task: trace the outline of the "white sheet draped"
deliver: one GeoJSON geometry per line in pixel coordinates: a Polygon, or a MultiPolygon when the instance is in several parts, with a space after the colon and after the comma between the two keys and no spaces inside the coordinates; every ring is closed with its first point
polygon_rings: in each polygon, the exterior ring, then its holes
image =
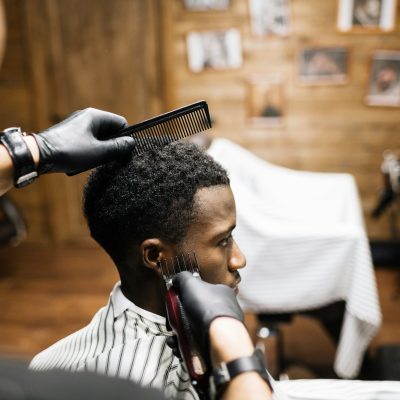
{"type": "Polygon", "coordinates": [[[207,152],[228,170],[237,208],[237,227],[234,232],[235,239],[247,257],[247,267],[241,271],[242,279],[239,298],[244,310],[258,313],[271,312],[289,312],[311,309],[340,300],[346,301],[346,309],[334,366],[335,371],[340,377],[353,378],[358,374],[365,350],[381,324],[381,315],[374,273],[355,180],[351,175],[340,173],[320,173],[291,170],[268,163],[234,143],[224,139],[215,139],[207,152]]]}

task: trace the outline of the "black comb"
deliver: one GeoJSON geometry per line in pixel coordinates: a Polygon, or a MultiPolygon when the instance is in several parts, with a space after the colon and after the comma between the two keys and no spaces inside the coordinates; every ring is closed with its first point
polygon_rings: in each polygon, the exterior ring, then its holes
{"type": "Polygon", "coordinates": [[[137,155],[152,149],[162,147],[168,144],[179,140],[194,134],[199,133],[211,128],[211,119],[209,113],[208,106],[205,101],[200,101],[174,110],[160,115],[128,127],[118,132],[118,136],[132,136],[136,141],[136,145],[134,151],[137,155]]]}

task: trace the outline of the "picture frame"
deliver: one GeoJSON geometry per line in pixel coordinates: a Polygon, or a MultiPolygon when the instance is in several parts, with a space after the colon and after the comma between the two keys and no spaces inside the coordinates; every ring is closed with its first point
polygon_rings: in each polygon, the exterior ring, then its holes
{"type": "Polygon", "coordinates": [[[266,75],[252,75],[246,78],[247,107],[247,119],[252,126],[257,127],[265,127],[269,128],[274,127],[280,127],[284,125],[284,119],[286,111],[286,101],[284,87],[284,77],[280,74],[270,74],[266,75]]]}
{"type": "Polygon", "coordinates": [[[262,37],[271,36],[285,37],[289,35],[290,31],[290,0],[249,0],[249,7],[251,26],[252,32],[254,36],[262,37]]]}
{"type": "Polygon", "coordinates": [[[198,11],[219,10],[225,10],[229,8],[230,6],[230,0],[182,0],[184,5],[185,9],[193,11],[198,11]]]}
{"type": "Polygon", "coordinates": [[[307,85],[340,85],[347,84],[349,80],[349,51],[347,47],[336,46],[338,47],[310,47],[300,48],[298,66],[299,71],[298,76],[300,84],[307,85]]]}
{"type": "Polygon", "coordinates": [[[337,27],[338,31],[346,33],[382,33],[394,31],[396,24],[396,20],[397,0],[338,0],[338,6],[337,27]]]}
{"type": "Polygon", "coordinates": [[[203,71],[219,71],[233,69],[237,69],[241,67],[243,62],[242,56],[241,35],[239,29],[232,28],[227,30],[207,31],[202,31],[190,32],[187,36],[187,49],[189,69],[195,73],[199,73],[203,71]]]}
{"type": "Polygon", "coordinates": [[[400,51],[378,50],[373,53],[371,57],[370,70],[366,96],[365,97],[365,101],[367,105],[372,106],[400,107],[400,51]]]}

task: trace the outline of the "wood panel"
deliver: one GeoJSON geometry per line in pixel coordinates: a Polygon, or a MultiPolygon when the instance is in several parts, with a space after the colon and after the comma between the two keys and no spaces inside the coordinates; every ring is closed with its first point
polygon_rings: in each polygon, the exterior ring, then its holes
{"type": "MultiPolygon", "coordinates": [[[[3,100],[0,115],[2,126],[21,125],[28,131],[40,130],[61,119],[74,110],[91,105],[123,114],[132,122],[201,98],[208,100],[215,123],[212,135],[231,139],[273,163],[303,170],[353,173],[357,181],[367,221],[368,231],[372,238],[386,238],[390,236],[387,215],[376,221],[369,217],[380,186],[380,166],[382,150],[397,146],[400,127],[399,109],[368,107],[363,104],[371,51],[380,48],[399,48],[399,27],[393,33],[381,35],[346,35],[335,32],[336,0],[317,2],[302,0],[292,1],[292,32],[288,38],[257,38],[251,35],[248,0],[232,0],[228,11],[187,12],[181,0],[118,1],[94,0],[83,2],[76,0],[5,0],[8,30],[6,54],[0,76],[0,96],[3,100]],[[242,69],[222,72],[209,71],[198,74],[191,73],[187,65],[186,34],[192,30],[223,29],[238,27],[242,35],[244,63],[242,69]],[[299,85],[297,79],[297,52],[304,45],[347,46],[351,52],[350,84],[342,86],[307,87],[299,85]],[[279,128],[254,128],[247,124],[245,78],[254,72],[265,74],[280,72],[285,76],[285,90],[287,101],[285,124],[279,128]]],[[[11,194],[23,211],[29,225],[29,241],[80,241],[88,236],[80,209],[81,186],[86,178],[82,175],[73,178],[46,176],[33,186],[11,194]]]]}
{"type": "MultiPolygon", "coordinates": [[[[41,130],[63,119],[72,112],[91,106],[124,115],[131,124],[164,111],[163,102],[163,86],[160,44],[160,0],[141,1],[137,0],[89,0],[84,2],[77,0],[9,0],[5,2],[9,31],[9,37],[5,62],[1,72],[0,97],[5,105],[0,112],[0,121],[3,126],[22,125],[28,132],[41,130]]],[[[28,241],[54,241],[60,243],[85,241],[89,236],[82,216],[81,207],[82,186],[86,178],[85,173],[71,178],[62,175],[41,177],[39,184],[11,194],[20,205],[29,225],[28,241]]]]}
{"type": "MultiPolygon", "coordinates": [[[[20,126],[28,132],[35,131],[35,113],[33,109],[33,96],[29,68],[29,64],[26,49],[25,31],[20,21],[24,21],[24,0],[4,0],[7,30],[5,52],[0,71],[0,97],[2,105],[0,111],[0,124],[2,128],[13,126],[20,126]]],[[[46,200],[43,192],[42,181],[21,190],[10,191],[9,195],[19,206],[29,227],[29,241],[37,243],[42,243],[47,241],[49,237],[49,228],[46,216],[46,200]]]]}
{"type": "MultiPolygon", "coordinates": [[[[46,1],[48,14],[47,35],[51,32],[48,47],[50,54],[50,66],[53,76],[49,86],[51,105],[46,111],[51,123],[57,122],[75,110],[90,106],[118,113],[125,116],[130,121],[136,121],[158,113],[162,105],[162,91],[160,77],[157,46],[158,27],[156,1],[145,2],[120,0],[114,2],[94,0],[83,2],[75,0],[61,1],[46,1]],[[79,8],[79,13],[74,12],[79,8]]],[[[54,236],[59,241],[80,241],[87,238],[86,224],[83,219],[81,209],[82,187],[86,179],[86,173],[72,178],[58,177],[49,180],[48,194],[52,208],[50,213],[54,236]]],[[[38,25],[39,18],[33,18],[40,8],[34,1],[26,2],[27,14],[32,20],[30,34],[42,28],[42,24],[38,25]]],[[[35,50],[40,44],[33,39],[29,45],[35,50]]]]}
{"type": "Polygon", "coordinates": [[[166,64],[170,66],[167,78],[173,83],[167,99],[171,107],[194,101],[200,98],[207,99],[215,121],[212,137],[226,137],[236,142],[268,161],[295,169],[326,172],[344,172],[353,174],[358,184],[370,238],[387,238],[391,236],[386,215],[380,220],[371,219],[370,214],[375,204],[380,186],[380,164],[385,148],[399,148],[400,109],[365,106],[363,100],[368,80],[370,57],[375,49],[400,49],[400,31],[398,23],[394,32],[386,34],[369,34],[365,35],[341,34],[336,31],[336,0],[313,1],[305,0],[291,0],[291,33],[287,38],[255,37],[251,33],[248,0],[231,0],[230,9],[223,11],[194,11],[186,10],[181,0],[169,0],[169,11],[165,16],[170,26],[166,64]],[[194,31],[227,29],[237,27],[241,33],[244,64],[239,70],[207,71],[196,74],[189,71],[187,59],[186,37],[188,33],[194,31]],[[261,74],[280,73],[285,77],[286,115],[283,128],[255,128],[249,125],[246,119],[246,77],[254,73],[261,74]],[[303,86],[298,83],[297,58],[299,49],[304,46],[346,46],[350,53],[350,83],[340,86],[303,86]]]}

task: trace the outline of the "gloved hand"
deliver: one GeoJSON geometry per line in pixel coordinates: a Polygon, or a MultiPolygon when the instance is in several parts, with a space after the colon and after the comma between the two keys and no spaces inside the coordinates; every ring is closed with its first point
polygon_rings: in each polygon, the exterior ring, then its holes
{"type": "Polygon", "coordinates": [[[173,336],[169,336],[166,341],[167,346],[171,348],[173,355],[178,358],[182,361],[182,356],[180,352],[177,336],[174,334],[173,336]]]}
{"type": "Polygon", "coordinates": [[[194,277],[190,272],[186,271],[175,275],[172,282],[181,302],[186,315],[192,327],[194,327],[193,332],[202,352],[204,356],[208,358],[210,353],[209,344],[209,330],[211,322],[218,317],[230,317],[238,320],[244,323],[244,314],[238,303],[235,293],[230,287],[220,284],[210,284],[194,277]]]}
{"type": "Polygon", "coordinates": [[[108,139],[127,125],[125,118],[115,114],[91,108],[76,112],[60,123],[47,129],[39,134],[33,134],[39,147],[40,155],[38,174],[49,172],[64,172],[68,174],[75,174],[95,167],[128,154],[134,148],[135,140],[127,136],[108,139]]]}

